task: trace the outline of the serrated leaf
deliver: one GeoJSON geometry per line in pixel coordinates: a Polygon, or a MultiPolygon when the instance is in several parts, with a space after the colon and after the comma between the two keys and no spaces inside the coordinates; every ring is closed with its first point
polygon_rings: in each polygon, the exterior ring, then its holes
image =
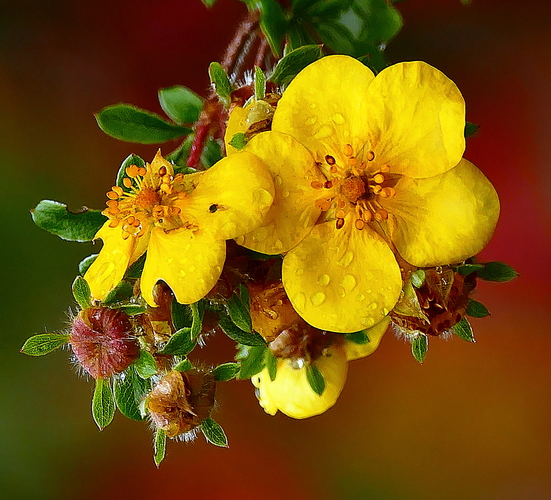
{"type": "Polygon", "coordinates": [[[194,349],[197,344],[196,340],[192,339],[192,328],[186,327],[175,332],[160,352],[160,354],[186,356],[194,349]]]}
{"type": "Polygon", "coordinates": [[[94,420],[101,431],[112,422],[115,411],[115,403],[109,379],[97,379],[96,382],[92,402],[92,413],[94,420]]]}
{"type": "Polygon", "coordinates": [[[223,100],[225,104],[229,104],[230,99],[230,95],[233,89],[227,74],[221,65],[217,62],[212,62],[209,67],[209,75],[211,82],[214,86],[215,90],[219,97],[223,100]]]}
{"type": "Polygon", "coordinates": [[[74,298],[83,309],[91,307],[91,293],[90,288],[86,280],[82,276],[77,276],[74,281],[72,285],[72,291],[74,298]]]}
{"type": "Polygon", "coordinates": [[[80,262],[78,267],[80,276],[84,276],[89,267],[90,267],[95,260],[99,254],[91,254],[80,262]]]}
{"type": "Polygon", "coordinates": [[[134,366],[138,375],[142,378],[145,379],[149,378],[157,373],[157,364],[155,359],[153,355],[146,350],[142,349],[138,358],[134,363],[134,366]]]}
{"type": "Polygon", "coordinates": [[[256,4],[260,10],[261,14],[260,23],[260,27],[266,38],[274,55],[280,56],[284,37],[287,30],[288,24],[286,13],[281,6],[276,0],[258,0],[256,4]]]}
{"type": "Polygon", "coordinates": [[[220,319],[219,324],[221,328],[227,336],[238,343],[250,346],[265,346],[266,342],[262,336],[255,332],[251,333],[247,333],[236,326],[230,318],[226,316],[222,316],[220,319]]]}
{"type": "Polygon", "coordinates": [[[238,376],[239,379],[247,379],[252,377],[261,371],[262,371],[265,365],[265,359],[264,352],[266,348],[265,346],[240,346],[241,348],[240,352],[235,358],[240,360],[241,367],[238,376]]]}
{"type": "Polygon", "coordinates": [[[307,66],[317,60],[321,57],[321,48],[317,45],[305,45],[294,50],[285,55],[278,63],[270,79],[270,80],[278,85],[288,85],[299,72],[307,66]]]}
{"type": "Polygon", "coordinates": [[[238,150],[239,150],[243,149],[246,145],[248,141],[247,137],[246,137],[245,133],[235,133],[231,139],[230,138],[229,145],[230,145],[238,150]]]}
{"type": "Polygon", "coordinates": [[[266,84],[266,79],[264,73],[260,67],[255,66],[254,73],[254,95],[257,100],[261,100],[265,98],[266,84]]]}
{"type": "Polygon", "coordinates": [[[265,351],[265,364],[271,381],[275,381],[277,374],[277,359],[270,348],[266,348],[265,351]]]}
{"type": "Polygon", "coordinates": [[[479,302],[469,298],[468,306],[467,304],[466,314],[472,317],[482,318],[491,315],[486,307],[486,306],[479,302]]]}
{"type": "Polygon", "coordinates": [[[128,418],[140,421],[144,419],[140,410],[140,404],[145,395],[149,392],[151,386],[149,382],[138,376],[135,367],[131,365],[120,378],[115,379],[114,384],[114,395],[116,404],[120,412],[128,418]]]}
{"type": "Polygon", "coordinates": [[[312,364],[308,364],[306,370],[306,374],[308,382],[313,391],[320,396],[322,395],[325,389],[326,385],[323,375],[316,365],[312,364]]]}
{"type": "MultiPolygon", "coordinates": [[[[130,154],[122,163],[118,171],[117,176],[116,185],[122,188],[126,192],[130,192],[132,189],[124,185],[124,178],[128,177],[126,171],[126,169],[132,165],[136,165],[138,167],[145,167],[146,163],[142,158],[134,154],[130,154]]],[[[137,188],[137,184],[133,181],[134,184],[137,188]]]]}
{"type": "Polygon", "coordinates": [[[198,119],[201,110],[203,105],[203,99],[193,91],[186,87],[177,85],[159,90],[158,95],[159,101],[162,108],[167,115],[178,124],[190,123],[195,123],[198,119]]]}
{"type": "Polygon", "coordinates": [[[165,458],[166,450],[166,436],[165,432],[161,429],[157,429],[155,434],[154,445],[154,461],[157,468],[165,458]]]}
{"type": "Polygon", "coordinates": [[[495,261],[485,263],[483,268],[478,270],[477,274],[479,278],[488,281],[507,282],[512,280],[518,277],[520,275],[515,270],[504,262],[495,261]]]}
{"type": "Polygon", "coordinates": [[[77,212],[72,212],[67,209],[67,205],[51,200],[42,200],[31,212],[32,219],[37,226],[67,241],[84,242],[91,241],[107,219],[99,210],[91,210],[86,207],[77,212]]]}
{"type": "Polygon", "coordinates": [[[347,340],[356,344],[360,345],[364,345],[370,342],[370,338],[366,332],[362,330],[357,332],[343,334],[346,340],[347,340]]]}
{"type": "Polygon", "coordinates": [[[31,337],[25,342],[20,351],[25,354],[31,356],[43,356],[55,350],[69,341],[69,335],[47,333],[45,334],[39,334],[31,337]]]}
{"type": "Polygon", "coordinates": [[[475,341],[471,326],[466,318],[462,318],[460,322],[459,322],[453,326],[452,325],[452,329],[457,336],[464,340],[468,342],[475,342],[475,341]]]}
{"type": "Polygon", "coordinates": [[[413,356],[419,363],[423,363],[425,357],[428,350],[428,339],[425,334],[419,333],[412,340],[412,352],[413,356]]]}
{"type": "Polygon", "coordinates": [[[103,301],[103,305],[109,306],[118,303],[129,300],[133,295],[133,291],[134,287],[129,282],[121,281],[118,285],[109,292],[106,297],[103,301]]]}
{"type": "Polygon", "coordinates": [[[484,267],[484,265],[480,264],[464,264],[462,265],[457,267],[457,272],[464,276],[470,275],[472,273],[476,271],[478,271],[484,267]]]}
{"type": "Polygon", "coordinates": [[[146,258],[146,254],[144,254],[129,267],[124,276],[125,279],[136,279],[141,277],[145,263],[146,258]]]}
{"type": "Polygon", "coordinates": [[[468,122],[465,125],[464,134],[465,138],[471,137],[471,136],[475,135],[480,127],[478,125],[468,122]]]}
{"type": "Polygon", "coordinates": [[[201,422],[201,429],[207,441],[212,444],[221,447],[228,447],[228,441],[226,436],[221,426],[215,421],[211,417],[201,422]]]}
{"type": "Polygon", "coordinates": [[[248,304],[245,304],[241,297],[235,293],[227,300],[227,307],[229,315],[232,320],[236,326],[245,332],[252,332],[252,322],[249,310],[248,304]]]}
{"type": "Polygon", "coordinates": [[[204,312],[204,301],[201,300],[197,302],[190,304],[190,306],[192,317],[192,324],[190,333],[191,339],[195,341],[198,337],[202,331],[202,324],[204,312]]]}
{"type": "Polygon", "coordinates": [[[420,288],[425,282],[425,271],[422,269],[418,269],[417,271],[413,272],[410,279],[412,284],[415,288],[420,288]]]}
{"type": "Polygon", "coordinates": [[[128,104],[121,103],[116,105],[108,106],[103,109],[95,116],[100,129],[110,136],[124,141],[145,144],[156,144],[161,143],[184,136],[190,133],[191,129],[187,127],[170,123],[164,120],[158,115],[128,104]]]}
{"type": "Polygon", "coordinates": [[[213,369],[212,373],[216,381],[227,381],[231,380],[236,376],[239,371],[241,367],[239,363],[227,362],[229,363],[224,363],[219,365],[213,369]]]}
{"type": "Polygon", "coordinates": [[[194,367],[189,359],[185,359],[177,363],[173,368],[173,370],[181,372],[184,372],[192,369],[194,367]]]}
{"type": "Polygon", "coordinates": [[[193,317],[191,309],[189,305],[185,304],[181,304],[174,300],[173,299],[172,306],[171,315],[173,324],[175,329],[179,330],[186,327],[191,327],[193,323],[193,317]]]}

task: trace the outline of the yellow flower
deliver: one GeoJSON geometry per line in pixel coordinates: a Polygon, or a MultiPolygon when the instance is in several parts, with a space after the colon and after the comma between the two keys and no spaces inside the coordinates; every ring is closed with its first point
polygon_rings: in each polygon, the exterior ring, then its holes
{"type": "Polygon", "coordinates": [[[455,84],[435,68],[421,62],[400,63],[387,68],[376,76],[363,64],[347,56],[328,56],[308,66],[291,83],[278,103],[273,119],[272,131],[255,135],[244,149],[263,159],[274,175],[276,191],[274,203],[261,226],[236,240],[243,246],[265,253],[286,253],[283,264],[283,283],[294,307],[307,322],[319,329],[340,332],[352,332],[373,326],[389,313],[397,301],[402,287],[401,273],[395,254],[417,267],[429,267],[460,262],[480,251],[491,238],[499,213],[499,200],[493,187],[481,171],[462,157],[464,150],[465,103],[455,84]]]}
{"type": "Polygon", "coordinates": [[[290,417],[298,419],[306,418],[324,413],[335,404],[344,386],[346,379],[349,361],[367,356],[376,350],[389,324],[390,319],[386,318],[368,331],[369,342],[365,344],[357,344],[338,336],[336,341],[324,350],[318,358],[310,362],[306,359],[278,358],[276,378],[272,381],[266,368],[252,378],[252,382],[257,389],[257,395],[260,404],[268,414],[275,415],[278,410],[290,417]],[[307,372],[309,364],[315,366],[324,378],[325,384],[325,389],[320,396],[313,390],[308,381],[307,372]]]}
{"type": "Polygon", "coordinates": [[[115,185],[108,193],[107,209],[103,212],[109,219],[94,237],[103,240],[104,246],[84,276],[89,284],[93,298],[101,300],[119,283],[128,267],[147,251],[146,261],[140,283],[142,295],[149,305],[156,306],[152,290],[159,279],[169,284],[179,303],[193,303],[205,296],[218,281],[225,259],[226,241],[250,231],[261,223],[273,200],[274,188],[270,174],[261,160],[249,153],[242,152],[223,159],[207,171],[185,175],[175,174],[172,165],[158,153],[151,163],[139,169],[136,165],[128,166],[123,183],[127,190],[115,185]]]}

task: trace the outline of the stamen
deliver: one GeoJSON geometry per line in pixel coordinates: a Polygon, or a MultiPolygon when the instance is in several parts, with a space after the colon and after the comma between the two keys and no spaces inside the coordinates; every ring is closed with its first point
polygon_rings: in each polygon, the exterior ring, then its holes
{"type": "Polygon", "coordinates": [[[337,203],[337,206],[340,208],[344,208],[346,205],[346,201],[344,199],[340,198],[337,203]]]}
{"type": "Polygon", "coordinates": [[[337,167],[333,164],[332,166],[331,164],[330,171],[332,173],[336,173],[338,171],[337,167]]]}
{"type": "Polygon", "coordinates": [[[384,182],[385,178],[383,174],[379,173],[378,173],[374,175],[373,180],[374,182],[378,184],[382,184],[384,182]]]}
{"type": "Polygon", "coordinates": [[[118,206],[118,201],[116,200],[108,200],[106,203],[106,205],[110,208],[117,208],[118,206]]]}
{"type": "Polygon", "coordinates": [[[126,188],[131,188],[132,186],[132,180],[130,178],[126,177],[123,179],[123,183],[126,188]]]}
{"type": "Polygon", "coordinates": [[[137,177],[139,172],[139,168],[134,164],[131,165],[125,169],[126,175],[131,178],[133,178],[137,177]]]}
{"type": "Polygon", "coordinates": [[[377,222],[381,222],[382,220],[386,220],[388,217],[388,213],[387,211],[383,209],[379,209],[374,215],[374,217],[377,222]]]}
{"type": "Polygon", "coordinates": [[[110,191],[105,195],[111,200],[118,200],[119,196],[115,191],[110,191]]]}
{"type": "Polygon", "coordinates": [[[338,230],[342,228],[344,226],[344,222],[345,222],[343,218],[338,218],[336,222],[336,229],[338,230]]]}
{"type": "Polygon", "coordinates": [[[114,228],[118,226],[120,222],[120,220],[118,219],[112,219],[109,225],[110,228],[114,228]]]}
{"type": "Polygon", "coordinates": [[[334,186],[333,185],[332,181],[326,181],[324,184],[324,188],[329,189],[330,189],[334,186]]]}
{"type": "Polygon", "coordinates": [[[112,189],[112,191],[116,192],[119,196],[122,196],[124,192],[123,189],[119,186],[113,186],[112,189]]]}
{"type": "Polygon", "coordinates": [[[323,185],[320,181],[312,181],[311,183],[311,187],[315,189],[320,189],[324,186],[323,185]]]}
{"type": "Polygon", "coordinates": [[[382,186],[378,185],[376,185],[372,187],[372,189],[374,194],[377,195],[381,192],[382,188],[382,186]]]}
{"type": "Polygon", "coordinates": [[[351,145],[347,143],[344,149],[344,155],[349,157],[352,156],[353,152],[353,149],[351,145]]]}
{"type": "Polygon", "coordinates": [[[147,171],[147,169],[143,167],[140,167],[138,170],[138,175],[142,176],[142,177],[146,175],[147,171]]]}
{"type": "Polygon", "coordinates": [[[210,204],[209,211],[211,213],[215,213],[218,209],[218,205],[216,204],[212,204],[211,206],[210,204]]]}
{"type": "Polygon", "coordinates": [[[334,165],[336,162],[335,158],[333,156],[327,155],[325,157],[326,162],[330,165],[334,165]]]}
{"type": "Polygon", "coordinates": [[[345,215],[346,215],[344,210],[342,209],[338,209],[336,213],[336,218],[340,219],[344,219],[345,215]]]}
{"type": "Polygon", "coordinates": [[[331,205],[331,202],[328,200],[323,200],[319,205],[322,211],[326,211],[330,209],[331,205]]]}
{"type": "Polygon", "coordinates": [[[167,174],[167,170],[165,166],[161,166],[161,168],[159,168],[158,174],[162,177],[166,175],[167,174]]]}
{"type": "Polygon", "coordinates": [[[374,151],[371,150],[366,153],[366,157],[367,161],[373,161],[375,157],[375,155],[374,151]]]}
{"type": "Polygon", "coordinates": [[[384,187],[380,193],[380,196],[383,198],[389,198],[393,197],[396,193],[395,189],[391,187],[384,187]]]}
{"type": "Polygon", "coordinates": [[[368,211],[363,212],[362,217],[362,221],[363,219],[365,223],[369,223],[371,220],[373,215],[371,211],[367,210],[368,211]]]}
{"type": "Polygon", "coordinates": [[[390,166],[387,164],[385,164],[381,166],[380,169],[381,172],[385,173],[390,171],[390,166]]]}
{"type": "Polygon", "coordinates": [[[348,164],[351,166],[355,166],[357,162],[357,158],[352,156],[348,158],[348,164]]]}
{"type": "Polygon", "coordinates": [[[355,225],[356,229],[361,230],[365,227],[365,224],[363,220],[362,219],[358,219],[355,221],[355,225]]]}

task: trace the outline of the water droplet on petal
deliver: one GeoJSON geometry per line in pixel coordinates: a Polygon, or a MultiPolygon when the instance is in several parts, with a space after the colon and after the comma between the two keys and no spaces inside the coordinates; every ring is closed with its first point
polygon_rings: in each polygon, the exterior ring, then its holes
{"type": "Polygon", "coordinates": [[[285,198],[289,197],[290,193],[290,191],[288,190],[283,190],[282,193],[282,197],[285,198]]]}
{"type": "Polygon", "coordinates": [[[328,285],[330,281],[330,277],[326,274],[321,274],[318,279],[318,283],[322,286],[326,286],[328,285]]]}
{"type": "Polygon", "coordinates": [[[333,122],[336,124],[341,125],[345,123],[345,119],[343,115],[339,113],[335,113],[332,117],[333,122]]]}
{"type": "Polygon", "coordinates": [[[323,139],[328,137],[333,134],[332,133],[332,128],[327,125],[324,125],[315,133],[314,138],[320,140],[318,139],[323,139]]]}
{"type": "Polygon", "coordinates": [[[300,276],[304,274],[304,269],[302,268],[298,268],[297,270],[296,268],[295,274],[298,276],[300,276]]]}
{"type": "Polygon", "coordinates": [[[338,262],[338,266],[339,265],[344,268],[348,267],[351,263],[354,257],[354,253],[351,251],[347,251],[343,256],[338,262]]]}
{"type": "Polygon", "coordinates": [[[362,301],[365,300],[365,295],[361,294],[359,294],[358,296],[357,294],[357,299],[358,301],[362,301]]]}
{"type": "Polygon", "coordinates": [[[280,177],[282,176],[276,175],[275,178],[275,183],[278,185],[282,185],[283,181],[284,180],[280,177]]]}
{"type": "Polygon", "coordinates": [[[377,304],[374,302],[372,302],[368,307],[369,309],[374,310],[377,308],[377,304]]]}
{"type": "Polygon", "coordinates": [[[293,299],[294,301],[293,305],[298,311],[299,312],[303,310],[305,306],[306,300],[305,294],[302,292],[300,292],[295,295],[293,299]]]}
{"type": "Polygon", "coordinates": [[[179,277],[184,278],[185,278],[187,274],[185,270],[181,269],[178,272],[179,277]]]}
{"type": "Polygon", "coordinates": [[[381,311],[382,315],[385,316],[389,313],[389,310],[387,308],[383,307],[381,311]]]}
{"type": "Polygon", "coordinates": [[[326,295],[322,292],[316,292],[310,299],[312,303],[314,306],[318,306],[322,304],[325,300],[326,299],[326,295]]]}
{"type": "Polygon", "coordinates": [[[196,270],[196,266],[192,265],[188,267],[188,271],[191,273],[192,273],[196,270]]]}
{"type": "Polygon", "coordinates": [[[265,205],[269,205],[272,203],[273,199],[272,195],[266,190],[261,188],[258,188],[253,191],[252,195],[252,199],[254,204],[265,205]]]}
{"type": "Polygon", "coordinates": [[[350,293],[356,286],[357,282],[354,276],[350,274],[345,274],[347,275],[344,275],[340,283],[340,284],[344,289],[346,293],[350,293]]]}
{"type": "Polygon", "coordinates": [[[361,319],[361,323],[367,327],[370,327],[374,325],[375,324],[375,320],[371,317],[365,317],[361,319]]]}
{"type": "Polygon", "coordinates": [[[115,264],[113,262],[109,261],[108,262],[104,262],[101,266],[98,271],[98,281],[102,281],[110,275],[111,275],[115,268],[115,264]]]}
{"type": "Polygon", "coordinates": [[[277,239],[273,244],[273,250],[277,252],[282,250],[283,248],[283,244],[281,240],[279,239],[277,239]]]}
{"type": "Polygon", "coordinates": [[[315,109],[317,105],[315,104],[317,103],[310,103],[310,107],[313,109],[315,109]]]}
{"type": "Polygon", "coordinates": [[[305,124],[308,126],[312,126],[313,125],[317,122],[317,117],[315,116],[311,116],[313,117],[310,117],[305,120],[305,124]]]}

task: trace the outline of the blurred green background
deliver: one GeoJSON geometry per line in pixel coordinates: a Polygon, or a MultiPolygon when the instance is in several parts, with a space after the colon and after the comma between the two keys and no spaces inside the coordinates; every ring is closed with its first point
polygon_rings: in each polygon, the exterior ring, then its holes
{"type": "MultiPolygon", "coordinates": [[[[229,450],[206,445],[202,436],[193,444],[169,443],[167,457],[159,470],[153,466],[151,433],[146,425],[116,416],[113,424],[100,434],[89,413],[93,384],[77,374],[64,350],[42,358],[24,357],[18,350],[29,335],[66,328],[71,286],[80,259],[92,252],[92,246],[65,242],[34,227],[28,212],[43,197],[66,202],[74,210],[83,205],[101,208],[120,162],[131,152],[152,158],[156,148],[126,144],[107,137],[97,127],[92,114],[108,104],[125,101],[160,113],[155,94],[159,88],[181,83],[204,95],[208,83],[207,64],[220,58],[245,7],[235,0],[220,0],[211,12],[197,0],[97,0],[89,3],[66,0],[19,0],[0,4],[0,167],[2,300],[0,366],[0,489],[3,499],[187,498],[208,499],[373,499],[377,500],[488,499],[546,499],[551,497],[551,338],[549,334],[551,231],[551,40],[549,3],[506,0],[475,0],[467,7],[458,0],[407,0],[399,4],[406,26],[386,52],[392,61],[421,59],[439,68],[457,83],[467,100],[468,120],[482,125],[477,136],[469,140],[466,157],[478,165],[495,184],[502,200],[502,215],[494,238],[483,254],[484,260],[504,260],[521,272],[521,278],[508,285],[482,283],[476,297],[492,311],[492,317],[473,321],[477,344],[433,339],[424,366],[414,361],[407,345],[387,334],[375,355],[350,365],[348,382],[337,405],[322,416],[303,421],[265,415],[257,403],[250,382],[234,382],[220,386],[218,419],[230,438],[229,450]]],[[[233,354],[231,343],[218,338],[210,362],[228,360],[233,354]]]]}

